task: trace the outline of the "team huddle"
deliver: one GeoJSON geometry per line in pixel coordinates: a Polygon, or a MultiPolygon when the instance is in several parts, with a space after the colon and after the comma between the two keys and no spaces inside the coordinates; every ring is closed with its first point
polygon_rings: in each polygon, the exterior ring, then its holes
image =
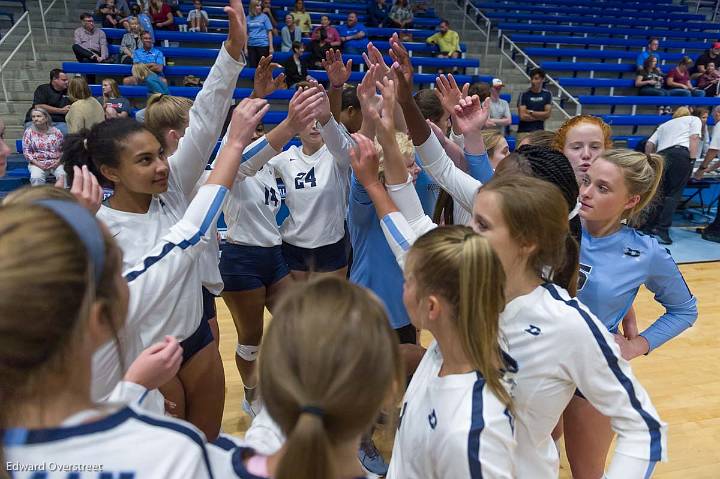
{"type": "Polygon", "coordinates": [[[490,107],[449,75],[438,75],[436,90],[413,92],[413,62],[396,34],[390,38],[390,66],[371,42],[365,54],[366,73],[359,86],[346,85],[352,66],[331,50],[323,63],[330,85],[302,81],[289,103],[286,119],[260,137],[256,131],[282,78],[273,78],[271,58],[263,58],[255,73],[253,96],[238,103],[214,161],[207,167],[229,111],[237,78],[245,65],[246,23],[241,0],[229,1],[229,34],[195,102],[162,94],[151,101],[142,124],[130,118],[110,119],[65,139],[62,161],[72,188],[36,187],[11,192],[0,207],[0,380],[3,474],[11,477],[374,478],[357,453],[370,443],[377,424],[395,431],[388,478],[557,478],[561,435],[574,478],[647,478],[667,455],[667,429],[628,361],[650,353],[694,324],[698,307],[671,255],[652,237],[637,230],[661,186],[663,159],[657,155],[612,148],[611,128],[596,116],[570,118],[556,133],[528,135],[511,155],[486,127],[490,107]],[[220,426],[226,397],[215,305],[221,295],[234,320],[238,336],[235,361],[244,386],[243,410],[254,420],[243,439],[222,433],[220,426]],[[632,302],[643,284],[666,312],[639,332],[632,302]],[[278,179],[285,188],[286,219],[278,226],[281,197],[278,179]],[[221,245],[216,225],[222,212],[228,228],[221,245]],[[433,337],[427,350],[419,344],[422,329],[433,337]],[[266,331],[262,319],[266,308],[273,314],[266,331]],[[605,466],[613,437],[616,441],[608,470],[605,466]],[[103,202],[103,186],[113,193],[103,202]]]}

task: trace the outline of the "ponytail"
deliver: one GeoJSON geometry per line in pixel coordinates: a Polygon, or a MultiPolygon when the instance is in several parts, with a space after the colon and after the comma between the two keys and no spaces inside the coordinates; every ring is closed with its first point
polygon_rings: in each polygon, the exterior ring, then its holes
{"type": "Polygon", "coordinates": [[[279,462],[274,477],[278,479],[312,479],[325,478],[330,479],[335,477],[335,468],[332,455],[332,446],[323,422],[323,415],[301,411],[294,427],[288,436],[285,443],[285,452],[279,462]]]}
{"type": "Polygon", "coordinates": [[[87,148],[87,141],[89,134],[89,129],[83,129],[77,133],[67,135],[63,143],[61,161],[60,161],[64,168],[67,178],[68,184],[72,184],[74,177],[74,171],[73,167],[78,167],[87,166],[90,171],[97,177],[99,181],[104,180],[103,183],[107,183],[99,172],[98,168],[94,164],[87,148]]]}
{"type": "Polygon", "coordinates": [[[450,194],[445,190],[441,188],[433,212],[432,221],[437,224],[450,225],[454,225],[454,200],[450,194]]]}

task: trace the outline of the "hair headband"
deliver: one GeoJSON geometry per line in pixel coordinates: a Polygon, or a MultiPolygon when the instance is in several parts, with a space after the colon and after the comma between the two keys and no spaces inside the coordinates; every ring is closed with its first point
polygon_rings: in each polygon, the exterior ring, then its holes
{"type": "Polygon", "coordinates": [[[94,216],[87,210],[78,204],[71,201],[63,200],[41,200],[34,203],[50,210],[66,222],[72,228],[84,245],[88,253],[90,261],[94,270],[94,274],[96,285],[100,280],[104,269],[105,253],[105,245],[103,235],[94,216]]]}

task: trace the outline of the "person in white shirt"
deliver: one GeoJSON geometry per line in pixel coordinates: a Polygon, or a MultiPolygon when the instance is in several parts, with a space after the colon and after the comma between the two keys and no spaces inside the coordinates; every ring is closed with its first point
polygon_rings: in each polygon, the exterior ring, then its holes
{"type": "Polygon", "coordinates": [[[247,447],[235,450],[232,461],[236,476],[242,478],[313,479],[338,479],[366,477],[356,456],[362,434],[370,428],[384,406],[393,407],[405,380],[396,337],[390,326],[384,307],[372,293],[343,279],[330,276],[316,278],[292,288],[280,301],[263,340],[260,367],[260,382],[266,407],[261,415],[269,413],[286,438],[281,450],[267,454],[247,447]]]}
{"type": "MultiPolygon", "coordinates": [[[[249,142],[254,127],[268,108],[264,100],[248,100],[239,108],[244,111],[218,164],[181,219],[157,247],[139,266],[123,278],[121,252],[107,228],[86,209],[72,201],[42,200],[33,204],[13,204],[0,209],[0,227],[9,243],[0,253],[0,282],[7,294],[0,303],[2,329],[0,359],[0,393],[3,403],[0,421],[3,425],[3,458],[15,478],[32,478],[39,473],[48,478],[66,477],[68,470],[116,475],[128,474],[138,478],[213,478],[212,459],[224,457],[221,453],[212,451],[201,432],[188,423],[142,412],[132,405],[95,403],[91,396],[93,353],[110,340],[119,341],[117,332],[125,326],[125,316],[134,312],[133,301],[142,312],[143,298],[161,294],[162,290],[153,291],[154,283],[144,283],[144,295],[131,293],[127,283],[161,276],[153,272],[163,272],[169,276],[184,262],[182,258],[192,245],[207,241],[208,225],[218,218],[225,195],[235,179],[240,162],[240,153],[249,142]],[[48,248],[53,248],[53,254],[48,258],[48,248]]],[[[180,349],[172,354],[179,363],[180,349]]]]}
{"type": "Polygon", "coordinates": [[[486,128],[495,128],[502,132],[512,123],[512,117],[509,104],[506,100],[500,98],[500,94],[504,85],[502,80],[498,78],[494,78],[491,83],[491,87],[489,92],[491,101],[490,102],[490,118],[486,124],[486,128]]]}
{"type": "Polygon", "coordinates": [[[672,224],[672,217],[681,199],[683,190],[692,173],[694,162],[698,155],[702,130],[702,123],[700,118],[691,115],[688,107],[679,107],[673,115],[673,119],[659,126],[646,143],[645,152],[649,154],[657,152],[663,156],[665,163],[662,183],[663,187],[660,205],[648,219],[642,229],[645,233],[658,236],[660,244],[672,244],[672,240],[669,234],[669,229],[672,224]]]}
{"type": "MultiPolygon", "coordinates": [[[[288,115],[282,122],[265,135],[249,145],[243,153],[243,164],[224,208],[224,216],[227,226],[226,240],[222,247],[219,266],[224,286],[222,296],[233,318],[238,336],[235,361],[243,383],[245,394],[242,407],[253,418],[263,406],[256,392],[257,379],[255,363],[263,332],[264,311],[266,307],[272,313],[275,300],[290,284],[289,270],[281,250],[282,238],[275,218],[281,205],[274,169],[266,164],[272,158],[281,153],[285,145],[298,133],[315,120],[315,108],[323,101],[324,93],[315,88],[304,90],[298,90],[290,101],[288,115]]],[[[256,81],[260,76],[256,75],[254,96],[261,99],[275,90],[261,85],[256,81]]],[[[225,147],[227,134],[223,139],[220,152],[225,147]]]]}
{"type": "MultiPolygon", "coordinates": [[[[309,126],[299,134],[302,146],[292,146],[271,160],[269,164],[286,187],[286,202],[290,214],[280,227],[282,239],[282,251],[293,278],[297,280],[307,279],[312,273],[329,273],[345,277],[348,263],[347,240],[345,221],[349,190],[350,164],[348,153],[352,143],[346,129],[337,122],[330,112],[330,103],[323,87],[319,86],[324,94],[324,100],[320,106],[316,123],[309,126]]],[[[318,86],[317,82],[311,82],[311,86],[318,86]]]]}
{"type": "MultiPolygon", "coordinates": [[[[114,192],[97,214],[110,229],[123,250],[124,267],[129,268],[150,251],[182,216],[220,134],[232,97],[236,80],[244,65],[243,49],[247,38],[245,19],[240,0],[233,0],[229,12],[229,34],[203,87],[187,115],[172,117],[180,125],[154,134],[142,127],[130,127],[121,135],[105,122],[100,124],[75,145],[73,152],[63,156],[63,161],[92,164],[105,183],[113,186],[114,192]],[[163,140],[162,147],[156,138],[163,140]]],[[[144,326],[140,334],[145,347],[170,334],[183,341],[183,364],[176,380],[162,388],[174,415],[188,419],[204,431],[208,438],[214,439],[219,431],[224,401],[224,377],[221,360],[211,327],[214,301],[203,299],[220,292],[222,284],[217,265],[217,253],[207,252],[191,270],[186,281],[176,284],[184,291],[177,302],[165,304],[165,313],[144,326]],[[209,290],[203,294],[203,284],[209,290]]],[[[168,101],[181,104],[171,96],[168,101]]],[[[156,126],[162,122],[154,120],[152,124],[156,126]]]]}

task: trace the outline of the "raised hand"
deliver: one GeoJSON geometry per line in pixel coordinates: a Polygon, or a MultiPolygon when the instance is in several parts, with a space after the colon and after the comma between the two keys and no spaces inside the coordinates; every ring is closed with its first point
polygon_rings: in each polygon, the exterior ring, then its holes
{"type": "Polygon", "coordinates": [[[224,11],[228,15],[229,25],[229,31],[228,38],[225,43],[226,50],[234,59],[239,60],[243,52],[247,51],[247,23],[244,8],[241,0],[229,0],[230,5],[224,7],[224,11]]]}
{"type": "Polygon", "coordinates": [[[262,56],[255,71],[255,75],[253,81],[253,88],[252,97],[257,98],[265,98],[280,88],[284,84],[285,74],[281,73],[273,79],[272,73],[275,68],[281,67],[281,65],[272,62],[272,55],[267,56],[269,57],[262,56]]]}
{"type": "Polygon", "coordinates": [[[341,88],[346,83],[350,76],[352,65],[352,59],[348,60],[347,63],[343,64],[342,55],[339,50],[331,49],[326,52],[326,58],[322,60],[322,65],[326,72],[327,72],[330,84],[333,88],[341,88]]]}
{"type": "Polygon", "coordinates": [[[381,184],[378,177],[379,165],[379,158],[373,142],[365,136],[358,133],[351,135],[357,146],[350,151],[351,166],[354,172],[355,176],[365,189],[367,189],[376,184],[381,184]]]}
{"type": "Polygon", "coordinates": [[[451,73],[447,77],[444,75],[439,75],[436,79],[436,86],[435,93],[447,113],[451,115],[455,113],[454,107],[459,104],[460,100],[468,96],[469,84],[465,83],[461,91],[451,73]]]}
{"type": "Polygon", "coordinates": [[[408,52],[399,40],[397,33],[394,33],[390,39],[390,44],[391,48],[389,52],[394,62],[392,68],[395,72],[397,77],[396,79],[398,86],[398,101],[403,102],[412,102],[413,68],[408,52]]]}
{"type": "Polygon", "coordinates": [[[242,100],[233,112],[232,118],[228,134],[227,146],[232,146],[239,147],[241,151],[251,142],[252,137],[257,125],[268,110],[269,106],[268,102],[263,99],[257,99],[247,98],[242,100]]]}
{"type": "Polygon", "coordinates": [[[316,81],[310,81],[311,88],[317,88],[322,94],[320,103],[316,106],[316,119],[321,125],[325,126],[332,116],[331,108],[330,104],[330,100],[324,87],[316,81]]]}
{"type": "Polygon", "coordinates": [[[378,102],[378,98],[376,95],[376,79],[377,72],[381,68],[377,65],[371,65],[368,69],[359,85],[358,85],[356,90],[361,109],[364,114],[369,112],[371,109],[375,109],[378,102]]]}
{"type": "Polygon", "coordinates": [[[369,70],[374,65],[378,67],[375,74],[375,81],[381,81],[383,77],[390,72],[390,67],[386,64],[382,54],[370,41],[367,46],[367,53],[362,53],[362,56],[369,70]]]}
{"type": "Polygon", "coordinates": [[[454,107],[455,123],[458,133],[466,134],[474,131],[479,132],[485,125],[490,113],[490,98],[488,98],[481,104],[478,96],[474,95],[471,97],[467,97],[460,99],[459,104],[454,107]]]}
{"type": "MultiPolygon", "coordinates": [[[[79,204],[87,209],[94,214],[99,210],[103,199],[103,190],[94,174],[90,171],[85,164],[81,168],[77,166],[73,166],[73,179],[70,191],[75,197],[79,204]]],[[[60,174],[54,186],[60,188],[64,188],[65,177],[60,174]]]]}
{"type": "Polygon", "coordinates": [[[397,104],[397,84],[392,78],[386,77],[382,82],[377,82],[377,87],[380,91],[383,100],[382,105],[382,116],[376,119],[377,133],[381,140],[385,139],[394,141],[396,131],[395,122],[395,112],[397,104]]]}
{"type": "Polygon", "coordinates": [[[315,120],[318,115],[318,111],[321,105],[325,100],[326,94],[316,87],[296,91],[290,101],[287,119],[289,125],[294,134],[296,134],[304,129],[315,120]]]}

